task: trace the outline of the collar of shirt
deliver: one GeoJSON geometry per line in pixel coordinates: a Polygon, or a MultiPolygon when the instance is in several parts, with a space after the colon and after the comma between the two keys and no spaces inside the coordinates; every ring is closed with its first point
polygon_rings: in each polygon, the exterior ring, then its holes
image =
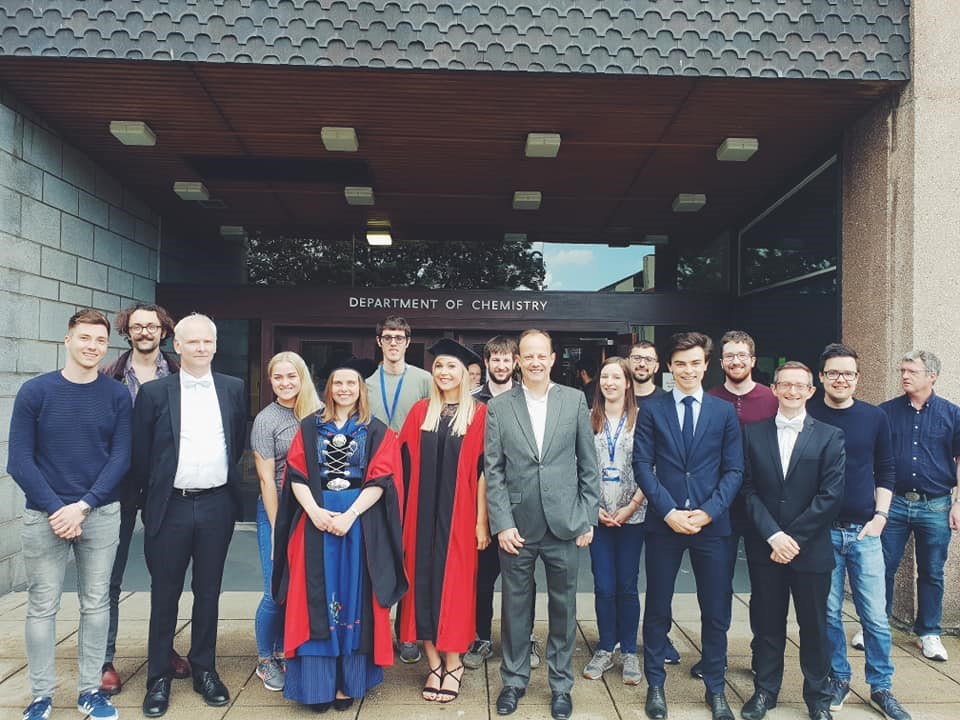
{"type": "Polygon", "coordinates": [[[214,387],[212,373],[209,369],[203,376],[195,377],[181,368],[181,372],[179,373],[179,377],[181,389],[185,387],[186,382],[194,383],[195,382],[209,382],[209,387],[214,387]]]}
{"type": "Polygon", "coordinates": [[[551,389],[555,386],[555,383],[549,382],[546,393],[541,397],[536,397],[525,385],[521,384],[522,389],[524,393],[527,402],[546,403],[548,397],[551,389]]]}
{"type": "MultiPolygon", "coordinates": [[[[674,386],[672,391],[673,398],[676,405],[681,405],[684,397],[687,395],[674,386]]],[[[702,405],[704,391],[701,385],[695,392],[690,394],[698,405],[702,405]]]]}
{"type": "Polygon", "coordinates": [[[798,420],[802,426],[805,422],[807,415],[806,411],[804,410],[797,416],[794,418],[787,418],[778,410],[774,418],[775,422],[779,419],[784,422],[794,422],[798,420]]]}

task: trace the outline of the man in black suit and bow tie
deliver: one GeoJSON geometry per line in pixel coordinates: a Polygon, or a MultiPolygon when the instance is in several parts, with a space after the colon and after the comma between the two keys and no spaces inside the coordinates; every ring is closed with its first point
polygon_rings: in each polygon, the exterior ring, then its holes
{"type": "Polygon", "coordinates": [[[193,686],[208,705],[221,706],[229,703],[229,693],[217,674],[215,665],[219,597],[226,554],[240,508],[240,459],[243,451],[247,417],[243,382],[237,378],[210,372],[216,349],[216,325],[205,315],[193,314],[181,320],[175,327],[174,348],[181,357],[181,372],[144,384],[138,395],[134,410],[133,477],[144,479],[145,558],[151,575],[151,611],[149,627],[147,691],[142,710],[147,717],[160,717],[168,709],[172,669],[170,654],[187,564],[193,561],[193,602],[189,659],[193,670],[193,686]]]}
{"type": "Polygon", "coordinates": [[[753,619],[754,643],[755,692],[741,710],[744,720],[760,720],[777,702],[783,676],[788,606],[792,595],[800,632],[800,666],[804,677],[803,695],[811,720],[830,720],[830,654],[826,631],[826,611],[834,560],[831,532],[832,523],[840,511],[844,487],[845,455],[843,432],[808,416],[804,407],[814,392],[813,375],[806,365],[790,360],[779,367],[774,376],[773,389],[779,404],[776,417],[746,426],[744,433],[745,464],[743,489],[750,525],[745,541],[752,589],[751,606],[757,609],[753,619]]]}

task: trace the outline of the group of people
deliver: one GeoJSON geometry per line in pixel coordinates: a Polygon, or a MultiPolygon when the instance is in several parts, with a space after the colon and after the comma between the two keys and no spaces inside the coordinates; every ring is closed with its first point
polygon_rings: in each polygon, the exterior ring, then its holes
{"type": "MultiPolygon", "coordinates": [[[[403,317],[388,317],[376,329],[383,360],[369,378],[354,358],[331,369],[320,399],[304,361],[292,351],[274,355],[266,369],[275,400],[256,416],[250,441],[260,486],[256,524],[265,591],[256,612],[257,675],[266,687],[318,712],[346,709],[382,681],[397,644],[402,661],[428,663],[420,697],[440,704],[457,700],[466,672],[491,657],[494,583],[502,578],[500,716],[515,713],[541,655],[533,632],[536,560],[545,567],[549,620],[546,653],[553,719],[567,720],[572,713],[577,581],[582,548],[590,549],[599,640],[581,676],[597,681],[620,660],[624,684],[648,683],[644,712],[653,720],[667,717],[665,665],[680,661],[668,635],[675,581],[685,552],[692,565],[700,608],[702,657],[689,671],[705,683],[705,700],[714,720],[733,720],[724,690],[733,577],[740,537],[744,539],[752,589],[750,616],[755,691],[740,711],[744,720],[758,720],[777,704],[783,674],[788,604],[793,599],[799,625],[803,695],[812,720],[823,720],[842,707],[851,687],[841,606],[847,577],[859,615],[871,703],[893,720],[911,717],[892,694],[890,615],[893,580],[911,532],[918,559],[916,635],[925,658],[947,660],[940,636],[943,570],[952,530],[960,529],[957,463],[960,447],[960,408],[932,392],[941,366],[932,352],[910,352],[900,362],[903,395],[876,407],[854,398],[859,376],[858,354],[841,343],[825,348],[817,371],[824,390],[816,399],[813,370],[793,360],[778,367],[769,388],[752,380],[757,351],[748,333],[729,331],[720,341],[724,384],[705,392],[702,384],[714,343],[700,332],[677,333],[663,349],[674,386],[669,393],[653,384],[661,365],[655,344],[643,340],[600,366],[593,397],[550,381],[555,358],[549,333],[534,329],[489,340],[482,357],[447,337],[433,344],[430,372],[405,362],[412,331],[403,317]],[[639,566],[644,545],[646,589],[640,653],[639,566]]],[[[65,367],[26,382],[15,398],[7,469],[26,495],[23,536],[28,582],[26,645],[33,699],[23,720],[47,720],[51,711],[56,616],[69,551],[76,558],[80,607],[78,708],[98,720],[118,717],[110,698],[123,686],[114,666],[120,589],[137,514],[142,511],[151,600],[144,716],[159,717],[169,708],[172,679],[189,677],[207,705],[224,706],[231,698],[216,669],[218,603],[226,554],[240,510],[240,459],[245,446],[247,403],[242,381],[212,371],[217,326],[198,313],[174,323],[163,307],[143,304],[118,313],[117,328],[131,349],[102,370],[111,323],[97,310],[80,310],[68,322],[65,367]],[[190,653],[184,658],[174,649],[177,609],[188,565],[193,563],[190,653]],[[178,358],[159,350],[170,334],[178,358]]]]}

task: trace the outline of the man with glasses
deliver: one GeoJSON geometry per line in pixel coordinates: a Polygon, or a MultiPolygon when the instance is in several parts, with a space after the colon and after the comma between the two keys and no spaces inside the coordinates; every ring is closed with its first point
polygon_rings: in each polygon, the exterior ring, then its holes
{"type": "MultiPolygon", "coordinates": [[[[174,324],[166,310],[159,305],[139,303],[121,311],[115,318],[117,332],[127,340],[130,349],[120,355],[116,361],[100,370],[103,374],[124,384],[134,402],[142,384],[177,372],[180,368],[175,355],[160,351],[161,343],[174,332],[174,324]]],[[[100,691],[111,696],[122,690],[121,678],[114,665],[119,616],[119,601],[122,583],[138,511],[143,505],[138,490],[140,484],[128,476],[121,485],[121,516],[119,542],[110,580],[110,606],[106,653],[101,670],[100,691]]],[[[191,670],[188,660],[180,655],[171,647],[171,661],[176,679],[190,678],[191,670]]]]}
{"type": "Polygon", "coordinates": [[[948,656],[940,638],[944,579],[943,571],[952,531],[960,530],[960,490],[954,490],[958,484],[957,459],[960,454],[960,408],[934,393],[934,385],[940,373],[940,361],[931,351],[915,350],[904,355],[900,362],[900,379],[904,394],[879,405],[890,421],[896,470],[894,493],[886,529],[881,537],[886,568],[886,608],[888,616],[892,610],[894,581],[909,535],[913,532],[916,550],[917,583],[916,587],[917,611],[913,629],[918,637],[917,645],[928,660],[946,661],[948,656]]]}
{"type": "MultiPolygon", "coordinates": [[[[429,396],[432,379],[431,374],[420,368],[408,365],[405,356],[412,333],[411,325],[402,317],[390,316],[376,326],[376,341],[383,354],[382,364],[366,380],[371,413],[395,431],[399,432],[411,408],[416,402],[429,396]]],[[[400,660],[409,664],[418,662],[421,658],[421,652],[416,642],[398,643],[400,660]]],[[[399,610],[395,624],[396,633],[399,638],[399,610]]]]}
{"type": "Polygon", "coordinates": [[[789,603],[792,598],[800,633],[799,659],[803,680],[803,695],[811,720],[830,720],[830,654],[826,630],[826,612],[835,557],[830,532],[843,500],[845,452],[842,431],[807,414],[805,405],[814,392],[812,371],[800,362],[788,361],[775,370],[773,390],[779,402],[776,417],[744,427],[744,469],[743,492],[751,525],[746,536],[748,567],[751,576],[753,617],[752,666],[755,670],[754,692],[742,708],[741,715],[745,720],[760,720],[777,702],[783,677],[789,603]]]}
{"type": "MultiPolygon", "coordinates": [[[[778,407],[777,399],[769,387],[755,382],[752,376],[756,363],[755,341],[748,333],[738,330],[730,330],[721,337],[721,367],[725,376],[724,383],[707,391],[710,395],[731,403],[735,409],[741,430],[745,425],[774,417],[778,407]]],[[[737,495],[730,508],[730,517],[732,529],[731,542],[731,575],[734,574],[741,539],[745,535],[748,524],[745,504],[742,495],[737,495]]],[[[696,678],[702,678],[702,670],[699,662],[691,666],[690,675],[696,678]]],[[[750,618],[752,627],[752,603],[750,618]]]]}
{"type": "Polygon", "coordinates": [[[842,614],[843,608],[845,576],[849,578],[853,599],[861,620],[866,648],[865,661],[866,679],[871,689],[871,703],[888,717],[897,720],[909,720],[910,716],[892,694],[891,632],[885,609],[884,565],[881,536],[886,524],[894,485],[894,464],[889,424],[883,411],[872,405],[854,398],[859,377],[857,352],[845,345],[835,342],[826,347],[820,357],[820,379],[824,391],[822,399],[811,401],[807,408],[810,416],[843,430],[846,456],[844,493],[841,508],[831,530],[835,562],[827,608],[827,631],[831,655],[831,710],[839,711],[850,692],[851,669],[847,656],[842,614]]]}
{"type": "Polygon", "coordinates": [[[632,371],[634,391],[638,408],[646,401],[666,392],[654,384],[654,378],[659,369],[658,355],[654,343],[646,340],[640,340],[631,347],[628,357],[632,371]]]}

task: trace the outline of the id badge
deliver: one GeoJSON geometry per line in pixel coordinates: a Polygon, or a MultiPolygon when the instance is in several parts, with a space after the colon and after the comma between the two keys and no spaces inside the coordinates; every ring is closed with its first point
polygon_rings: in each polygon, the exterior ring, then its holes
{"type": "Polygon", "coordinates": [[[618,468],[609,466],[602,469],[602,481],[607,482],[620,482],[620,473],[618,468]]]}

